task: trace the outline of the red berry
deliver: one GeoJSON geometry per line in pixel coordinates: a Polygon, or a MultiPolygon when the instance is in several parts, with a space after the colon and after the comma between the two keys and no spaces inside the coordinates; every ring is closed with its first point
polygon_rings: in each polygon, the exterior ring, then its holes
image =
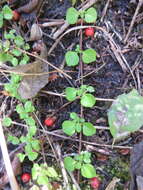
{"type": "Polygon", "coordinates": [[[97,177],[93,177],[95,178],[91,178],[90,184],[91,186],[94,190],[98,190],[99,187],[101,182],[97,177]]]}
{"type": "Polygon", "coordinates": [[[31,179],[31,175],[28,173],[24,173],[21,177],[22,182],[24,183],[28,183],[30,180],[31,179]]]}
{"type": "Polygon", "coordinates": [[[94,35],[94,28],[90,27],[88,28],[86,28],[85,31],[85,35],[88,36],[93,37],[94,35]]]}
{"type": "Polygon", "coordinates": [[[16,11],[14,9],[13,14],[13,18],[11,18],[15,21],[18,21],[20,17],[20,14],[16,11]]]}
{"type": "Polygon", "coordinates": [[[130,153],[130,149],[126,148],[127,149],[120,149],[119,152],[121,155],[128,155],[130,153]]]}
{"type": "Polygon", "coordinates": [[[56,119],[53,117],[48,117],[50,118],[46,118],[44,122],[45,125],[50,127],[53,126],[54,123],[56,119]]]}

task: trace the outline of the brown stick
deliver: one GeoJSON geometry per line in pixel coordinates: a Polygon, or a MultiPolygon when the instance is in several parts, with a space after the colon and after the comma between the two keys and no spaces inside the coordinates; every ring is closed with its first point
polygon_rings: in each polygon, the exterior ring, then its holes
{"type": "Polygon", "coordinates": [[[2,152],[2,154],[5,165],[6,170],[10,184],[12,190],[20,190],[19,186],[18,185],[15,177],[14,174],[10,160],[8,152],[5,138],[3,130],[1,120],[0,122],[0,132],[1,136],[0,145],[2,152]]]}
{"type": "Polygon", "coordinates": [[[143,3],[143,0],[139,0],[139,2],[136,9],[133,17],[129,27],[128,32],[124,40],[124,43],[126,43],[128,39],[134,24],[136,19],[137,13],[138,15],[139,10],[141,7],[143,3]]]}

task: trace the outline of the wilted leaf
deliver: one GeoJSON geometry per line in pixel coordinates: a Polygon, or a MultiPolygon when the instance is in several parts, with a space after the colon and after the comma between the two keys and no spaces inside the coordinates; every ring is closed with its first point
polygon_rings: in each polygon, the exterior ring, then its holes
{"type": "Polygon", "coordinates": [[[30,41],[34,41],[39,40],[42,38],[42,31],[39,25],[38,27],[38,24],[34,23],[31,28],[30,35],[30,41]]]}
{"type": "MultiPolygon", "coordinates": [[[[20,84],[18,90],[19,95],[20,93],[21,98],[26,99],[32,98],[32,97],[36,96],[36,95],[40,90],[42,88],[48,83],[48,80],[49,74],[46,74],[36,75],[36,73],[44,73],[49,71],[49,69],[48,64],[43,62],[39,60],[37,60],[34,62],[29,64],[23,65],[18,66],[13,69],[13,71],[27,73],[25,74],[30,74],[28,75],[23,76],[23,78],[20,84]]],[[[45,45],[43,44],[41,48],[41,53],[40,57],[44,59],[46,58],[47,53],[47,49],[45,45]]]]}
{"type": "Polygon", "coordinates": [[[112,135],[115,139],[119,138],[137,130],[143,125],[143,97],[138,94],[137,90],[133,89],[130,93],[126,94],[123,94],[117,97],[116,101],[114,102],[113,103],[108,113],[108,118],[110,129],[110,131],[112,135]]]}

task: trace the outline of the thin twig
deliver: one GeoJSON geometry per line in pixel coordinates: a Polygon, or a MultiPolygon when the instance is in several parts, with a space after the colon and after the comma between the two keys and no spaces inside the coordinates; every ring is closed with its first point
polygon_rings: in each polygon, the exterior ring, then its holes
{"type": "Polygon", "coordinates": [[[10,184],[12,190],[20,190],[20,189],[17,182],[15,177],[14,174],[11,163],[8,152],[5,138],[3,130],[1,120],[0,122],[0,133],[1,137],[0,144],[2,152],[3,158],[5,165],[6,170],[10,184]]]}
{"type": "Polygon", "coordinates": [[[126,43],[132,30],[134,24],[136,20],[137,15],[143,3],[143,0],[139,0],[138,4],[133,17],[129,27],[128,32],[124,40],[124,43],[126,43]]]}

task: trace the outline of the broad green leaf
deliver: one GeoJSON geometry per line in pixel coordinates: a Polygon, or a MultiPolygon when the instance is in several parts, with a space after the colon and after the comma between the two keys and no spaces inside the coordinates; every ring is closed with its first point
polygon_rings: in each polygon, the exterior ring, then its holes
{"type": "Polygon", "coordinates": [[[119,95],[115,101],[112,104],[109,110],[108,115],[108,120],[110,128],[110,131],[112,135],[115,139],[122,138],[122,136],[125,136],[132,132],[139,130],[140,128],[143,124],[143,97],[138,94],[137,90],[133,89],[130,93],[126,94],[119,95]]]}
{"type": "Polygon", "coordinates": [[[90,108],[94,106],[96,102],[96,98],[91,94],[85,93],[87,94],[84,94],[81,98],[81,102],[80,100],[81,104],[82,105],[85,107],[90,107],[90,108]]]}
{"type": "Polygon", "coordinates": [[[96,132],[96,130],[92,124],[93,123],[88,122],[84,122],[83,125],[83,134],[86,136],[91,136],[95,134],[96,132]]]}
{"type": "Polygon", "coordinates": [[[94,167],[95,166],[93,166],[90,164],[83,164],[81,168],[81,172],[82,176],[88,178],[92,178],[96,176],[96,171],[94,167]]]}
{"type": "Polygon", "coordinates": [[[67,170],[72,172],[73,170],[74,172],[75,166],[75,160],[74,159],[70,157],[66,157],[65,159],[64,157],[64,165],[67,170]]]}
{"type": "Polygon", "coordinates": [[[65,91],[66,98],[68,101],[72,101],[76,99],[77,90],[76,89],[71,87],[67,87],[65,91]]]}
{"type": "Polygon", "coordinates": [[[73,51],[68,51],[65,55],[65,59],[68,66],[74,66],[78,65],[79,61],[79,57],[77,53],[73,51]]]}
{"type": "Polygon", "coordinates": [[[96,61],[96,51],[94,49],[90,48],[91,49],[84,50],[82,53],[82,59],[85,64],[88,64],[93,62],[96,61]]]}
{"type": "Polygon", "coordinates": [[[2,122],[3,125],[7,127],[11,126],[12,122],[11,118],[7,117],[5,117],[2,122]]]}
{"type": "MultiPolygon", "coordinates": [[[[37,183],[40,185],[48,185],[49,181],[48,177],[41,174],[38,176],[37,183]]],[[[42,171],[41,170],[41,172],[42,172],[42,171]]]]}
{"type": "Polygon", "coordinates": [[[3,12],[4,18],[8,20],[11,20],[13,16],[13,12],[12,11],[8,5],[5,5],[2,10],[3,12]]]}
{"type": "Polygon", "coordinates": [[[75,132],[75,122],[68,120],[64,121],[62,124],[62,128],[64,132],[65,133],[70,136],[72,136],[75,132]]]}
{"type": "Polygon", "coordinates": [[[85,21],[88,23],[94,23],[96,21],[97,17],[97,12],[95,8],[92,7],[90,8],[86,11],[85,12],[85,21]]]}
{"type": "Polygon", "coordinates": [[[68,9],[66,15],[66,21],[70,24],[76,24],[78,20],[79,14],[79,12],[74,8],[72,7],[68,9]]]}

